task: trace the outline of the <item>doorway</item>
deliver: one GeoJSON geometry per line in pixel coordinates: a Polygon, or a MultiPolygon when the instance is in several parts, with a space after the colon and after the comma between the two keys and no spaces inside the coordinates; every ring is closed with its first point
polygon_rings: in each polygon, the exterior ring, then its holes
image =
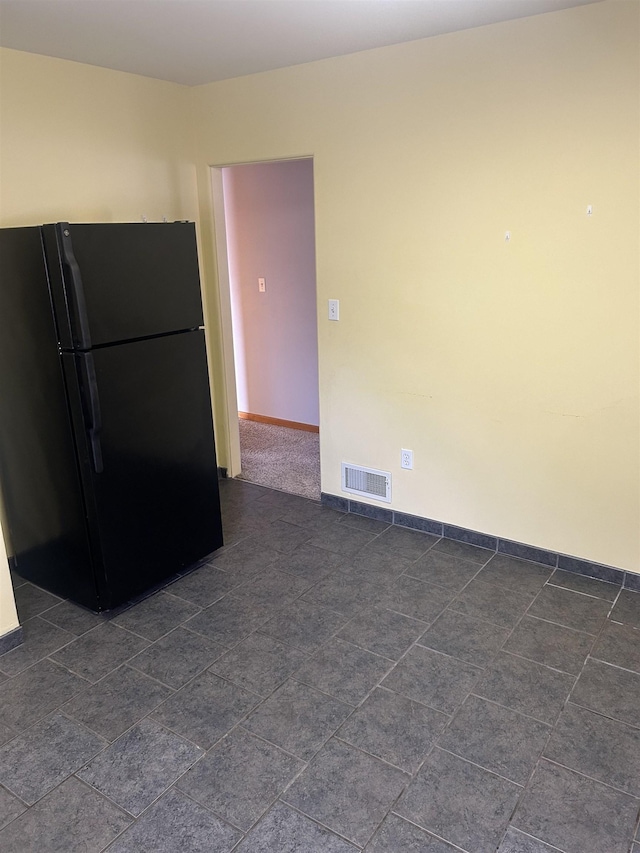
{"type": "Polygon", "coordinates": [[[309,158],[234,165],[212,169],[217,251],[223,320],[226,360],[231,362],[233,370],[227,369],[227,394],[231,455],[235,462],[230,473],[255,483],[320,500],[317,313],[316,306],[313,161],[309,158]]]}

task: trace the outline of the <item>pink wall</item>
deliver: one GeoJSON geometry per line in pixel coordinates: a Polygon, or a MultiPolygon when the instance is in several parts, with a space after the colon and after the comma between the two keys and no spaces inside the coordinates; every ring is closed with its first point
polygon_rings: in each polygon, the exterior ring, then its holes
{"type": "Polygon", "coordinates": [[[313,161],[307,159],[235,166],[223,169],[223,181],[231,293],[238,406],[240,411],[315,425],[319,424],[313,180],[313,161]],[[266,278],[266,293],[259,292],[258,278],[266,278]]]}

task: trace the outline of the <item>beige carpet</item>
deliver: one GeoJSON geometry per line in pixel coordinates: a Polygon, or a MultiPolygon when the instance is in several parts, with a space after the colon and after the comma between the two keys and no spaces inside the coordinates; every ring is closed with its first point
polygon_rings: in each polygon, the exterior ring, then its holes
{"type": "Polygon", "coordinates": [[[319,438],[318,434],[304,431],[239,419],[242,473],[239,477],[247,481],[316,500],[320,500],[320,471],[319,438]]]}

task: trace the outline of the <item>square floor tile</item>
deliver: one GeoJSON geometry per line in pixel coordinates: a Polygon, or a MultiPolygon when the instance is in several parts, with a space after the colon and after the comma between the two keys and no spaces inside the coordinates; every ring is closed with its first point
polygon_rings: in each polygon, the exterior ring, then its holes
{"type": "Polygon", "coordinates": [[[353,556],[375,538],[375,534],[360,530],[341,524],[337,524],[318,533],[306,543],[344,556],[353,556]]]}
{"type": "Polygon", "coordinates": [[[640,730],[572,704],[567,704],[560,717],[544,752],[545,756],[554,761],[591,778],[620,789],[640,798],[640,730]]]}
{"type": "Polygon", "coordinates": [[[262,697],[268,696],[303,664],[309,658],[306,654],[295,648],[279,642],[264,634],[255,633],[248,637],[232,649],[226,652],[211,665],[209,670],[262,697]]]}
{"type": "Polygon", "coordinates": [[[548,582],[549,584],[610,601],[614,601],[620,589],[620,585],[603,581],[583,575],[559,569],[556,569],[548,582]]]}
{"type": "Polygon", "coordinates": [[[278,851],[278,853],[356,853],[358,848],[330,832],[298,812],[281,803],[277,803],[246,837],[233,853],[267,853],[267,851],[278,851]]]}
{"type": "Polygon", "coordinates": [[[302,528],[295,524],[291,524],[281,520],[277,520],[272,523],[259,537],[264,546],[268,550],[273,550],[283,553],[290,553],[297,547],[303,544],[313,536],[313,531],[302,528]]]}
{"type": "Polygon", "coordinates": [[[577,630],[592,634],[598,634],[610,609],[610,602],[550,585],[546,585],[540,593],[529,610],[527,614],[577,630]]]}
{"type": "Polygon", "coordinates": [[[411,562],[393,553],[379,552],[368,546],[355,556],[347,559],[342,570],[352,578],[365,582],[374,584],[378,587],[385,588],[393,584],[398,577],[411,566],[411,562]]]}
{"type": "Polygon", "coordinates": [[[612,621],[629,625],[636,628],[640,628],[640,593],[624,589],[620,593],[611,613],[610,618],[612,621]]]}
{"type": "Polygon", "coordinates": [[[64,713],[74,718],[111,742],[155,708],[173,692],[167,687],[130,668],[125,666],[108,675],[101,681],[89,687],[65,704],[62,709],[64,713]]]}
{"type": "Polygon", "coordinates": [[[77,636],[81,635],[103,623],[105,621],[105,617],[91,612],[68,601],[63,601],[46,611],[42,618],[62,629],[77,636]]]}
{"type": "Polygon", "coordinates": [[[23,643],[0,656],[0,670],[7,675],[15,675],[75,639],[74,635],[55,626],[44,619],[36,616],[28,620],[22,624],[23,634],[23,643]]]}
{"type": "Polygon", "coordinates": [[[378,587],[342,572],[338,572],[320,581],[304,594],[304,600],[327,607],[348,617],[352,617],[368,606],[375,604],[380,594],[378,587]]]}
{"type": "Polygon", "coordinates": [[[108,848],[108,853],[192,853],[229,853],[241,837],[242,833],[217,818],[206,809],[177,790],[172,789],[159,799],[108,848]]]}
{"type": "Polygon", "coordinates": [[[283,799],[295,808],[356,844],[364,846],[376,829],[391,806],[403,789],[410,777],[398,770],[346,744],[333,740],[326,745],[284,795],[283,799]]]}
{"type": "Polygon", "coordinates": [[[415,772],[431,747],[450,719],[445,715],[399,694],[383,689],[376,689],[371,695],[349,718],[337,732],[337,737],[409,773],[415,772]]]}
{"type": "Polygon", "coordinates": [[[535,765],[545,745],[551,730],[549,726],[483,699],[471,695],[459,710],[447,730],[438,740],[439,746],[482,767],[521,785],[525,784],[535,765]]]}
{"type": "Polygon", "coordinates": [[[16,730],[5,724],[0,722],[0,745],[4,744],[15,737],[18,733],[16,730]]]}
{"type": "Polygon", "coordinates": [[[474,689],[474,693],[511,709],[532,717],[540,721],[552,724],[557,718],[575,681],[575,677],[513,655],[501,652],[488,668],[484,677],[474,689]]]}
{"type": "Polygon", "coordinates": [[[553,848],[541,841],[512,828],[510,826],[503,841],[498,850],[498,853],[557,853],[557,848],[553,848]]]}
{"type": "Polygon", "coordinates": [[[576,675],[580,672],[594,640],[591,635],[525,615],[504,646],[504,650],[560,670],[576,675]]]}
{"type": "Polygon", "coordinates": [[[449,610],[445,610],[425,633],[418,639],[418,644],[444,653],[473,664],[483,666],[497,653],[509,635],[509,630],[449,610]]]}
{"type": "Polygon", "coordinates": [[[401,798],[395,810],[398,814],[467,851],[474,852],[495,850],[504,832],[522,789],[517,785],[442,750],[435,749],[401,798]]]}
{"type": "Polygon", "coordinates": [[[134,633],[152,641],[157,640],[182,623],[200,611],[199,607],[178,597],[165,592],[158,592],[125,611],[114,619],[114,623],[134,633]]]}
{"type": "Polygon", "coordinates": [[[591,653],[592,657],[605,662],[640,673],[640,631],[630,626],[614,623],[608,621],[602,631],[596,644],[591,653]]]}
{"type": "Polygon", "coordinates": [[[361,515],[355,512],[348,512],[343,514],[343,518],[339,522],[345,525],[351,527],[368,532],[378,534],[384,531],[390,526],[389,522],[374,518],[361,515]]]}
{"type": "Polygon", "coordinates": [[[532,600],[531,596],[521,594],[512,590],[492,584],[487,584],[474,577],[450,604],[450,609],[468,616],[484,620],[503,628],[513,628],[530,605],[532,600]]]}
{"type": "Polygon", "coordinates": [[[498,585],[512,590],[521,594],[535,596],[542,588],[553,572],[551,567],[546,566],[502,554],[496,554],[481,570],[477,577],[481,581],[498,585]]]}
{"type": "Polygon", "coordinates": [[[249,506],[256,500],[270,495],[272,491],[267,488],[238,479],[234,478],[224,478],[219,481],[220,495],[221,502],[224,508],[230,505],[241,506],[249,506]]]}
{"type": "Polygon", "coordinates": [[[166,588],[168,593],[204,608],[214,603],[243,582],[242,577],[226,572],[221,571],[206,563],[205,565],[176,581],[166,588]]]}
{"type": "Polygon", "coordinates": [[[81,767],[107,746],[108,742],[74,721],[60,714],[55,714],[36,724],[28,730],[0,748],[0,782],[28,804],[33,804],[81,767]]]}
{"type": "Polygon", "coordinates": [[[316,582],[340,569],[344,564],[345,558],[338,554],[314,546],[303,544],[290,554],[281,556],[275,566],[277,570],[312,582],[316,582]]]}
{"type": "Polygon", "coordinates": [[[434,552],[443,553],[454,557],[463,559],[483,566],[495,553],[495,551],[465,542],[448,538],[441,538],[433,547],[434,552]]]}
{"type": "Polygon", "coordinates": [[[289,524],[296,525],[311,531],[320,531],[333,524],[341,522],[348,514],[335,510],[312,501],[304,501],[299,504],[291,506],[291,508],[285,510],[280,520],[289,524]]]}
{"type": "Polygon", "coordinates": [[[366,853],[455,853],[455,848],[394,814],[390,814],[384,821],[372,840],[366,847],[366,853]]]}
{"type": "Polygon", "coordinates": [[[310,504],[318,506],[319,502],[297,494],[290,493],[267,487],[258,487],[263,489],[263,494],[260,498],[258,503],[251,503],[250,507],[252,510],[257,507],[269,507],[279,510],[280,514],[277,518],[282,518],[284,514],[296,509],[302,509],[310,504]]]}
{"type": "Polygon", "coordinates": [[[635,826],[638,810],[639,800],[544,760],[538,766],[512,821],[513,826],[567,853],[628,853],[629,845],[635,826]]]}
{"type": "Polygon", "coordinates": [[[77,776],[108,797],[114,802],[135,816],[139,815],[204,754],[203,750],[149,720],[143,720],[124,734],[80,771],[77,776]]]}
{"type": "Polygon", "coordinates": [[[21,586],[28,582],[18,574],[14,569],[10,567],[10,577],[14,591],[20,586],[21,586]]]}
{"type": "MultiPolygon", "coordinates": [[[[244,518],[244,510],[234,511],[229,510],[223,519],[222,528],[223,532],[224,548],[229,548],[258,533],[264,528],[259,522],[255,522],[250,518],[244,518]]],[[[212,561],[214,554],[209,557],[208,564],[212,561]]]]}
{"type": "Polygon", "coordinates": [[[401,576],[378,595],[378,603],[385,608],[396,611],[428,623],[433,622],[453,599],[456,593],[433,584],[424,582],[408,576],[401,576]]]}
{"type": "Polygon", "coordinates": [[[427,623],[382,607],[373,607],[357,615],[339,632],[338,637],[376,654],[394,660],[398,660],[426,629],[427,623]]]}
{"type": "Polygon", "coordinates": [[[199,613],[184,625],[187,629],[203,635],[225,647],[230,649],[266,622],[270,617],[271,613],[269,608],[253,601],[236,597],[231,593],[199,613]]]}
{"type": "Polygon", "coordinates": [[[51,657],[63,666],[92,682],[97,681],[117,668],[149,645],[149,641],[109,622],[104,623],[85,633],[57,652],[51,657]]]}
{"type": "Polygon", "coordinates": [[[391,661],[346,642],[333,638],[310,659],[298,669],[294,676],[295,679],[318,689],[351,705],[358,705],[386,674],[393,665],[391,661]]]}
{"type": "Polygon", "coordinates": [[[17,731],[22,731],[50,713],[84,688],[88,687],[88,682],[49,660],[45,659],[4,683],[2,687],[2,701],[0,705],[0,724],[6,725],[17,731]]]}
{"type": "Polygon", "coordinates": [[[277,563],[257,575],[249,579],[233,591],[233,597],[249,601],[261,606],[268,608],[270,612],[274,612],[292,602],[312,587],[311,581],[278,571],[277,563]]]}
{"type": "Polygon", "coordinates": [[[239,577],[250,577],[262,571],[279,559],[280,554],[277,550],[264,547],[259,536],[252,536],[228,548],[220,549],[213,557],[211,564],[214,568],[234,574],[239,577]]]}
{"type": "Polygon", "coordinates": [[[384,680],[383,686],[449,715],[453,713],[473,687],[482,671],[476,667],[435,651],[417,646],[409,651],[384,680]]]}
{"type": "Polygon", "coordinates": [[[25,811],[26,807],[21,801],[0,785],[0,830],[25,811]]]}
{"type": "Polygon", "coordinates": [[[42,614],[60,602],[60,598],[29,582],[26,582],[14,590],[15,602],[20,624],[35,616],[42,614]]]}
{"type": "Polygon", "coordinates": [[[151,645],[128,662],[130,666],[167,685],[176,689],[181,687],[209,666],[225,651],[224,647],[205,637],[183,628],[178,627],[151,645]]]}
{"type": "Polygon", "coordinates": [[[192,798],[210,809],[223,819],[244,830],[248,830],[269,807],[304,766],[303,762],[239,728],[221,741],[194,767],[179,781],[178,787],[192,798]]]}
{"type": "Polygon", "coordinates": [[[49,853],[98,853],[129,825],[131,818],[102,796],[72,776],[0,831],[0,849],[5,853],[24,853],[34,851],[45,851],[49,853]]]}
{"type": "Polygon", "coordinates": [[[408,575],[422,581],[438,585],[455,592],[459,591],[478,573],[480,566],[476,563],[439,551],[436,546],[411,565],[407,571],[408,575]]]}
{"type": "Polygon", "coordinates": [[[628,671],[590,659],[586,664],[571,695],[571,701],[584,707],[640,728],[640,674],[628,671]]]}
{"type": "Polygon", "coordinates": [[[176,733],[207,749],[223,736],[261,701],[258,696],[209,672],[204,672],[174,694],[153,713],[152,718],[176,733]]]}
{"type": "Polygon", "coordinates": [[[412,561],[417,559],[425,553],[438,541],[438,537],[427,533],[412,530],[394,525],[390,527],[379,535],[371,542],[369,547],[373,550],[399,557],[412,561]]]}
{"type": "Polygon", "coordinates": [[[330,609],[308,601],[297,600],[272,618],[262,626],[260,632],[284,643],[288,644],[306,652],[312,652],[316,650],[343,627],[347,621],[347,617],[330,609]]]}
{"type": "Polygon", "coordinates": [[[290,680],[277,690],[252,713],[243,724],[244,728],[295,755],[305,760],[310,759],[338,728],[352,711],[352,707],[312,688],[302,683],[290,680]]]}

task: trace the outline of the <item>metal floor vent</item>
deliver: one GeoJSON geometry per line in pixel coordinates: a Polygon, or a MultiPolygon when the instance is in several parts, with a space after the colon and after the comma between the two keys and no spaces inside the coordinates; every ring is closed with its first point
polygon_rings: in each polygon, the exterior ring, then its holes
{"type": "Polygon", "coordinates": [[[391,473],[359,466],[342,463],[342,490],[351,493],[391,503],[391,473]]]}

